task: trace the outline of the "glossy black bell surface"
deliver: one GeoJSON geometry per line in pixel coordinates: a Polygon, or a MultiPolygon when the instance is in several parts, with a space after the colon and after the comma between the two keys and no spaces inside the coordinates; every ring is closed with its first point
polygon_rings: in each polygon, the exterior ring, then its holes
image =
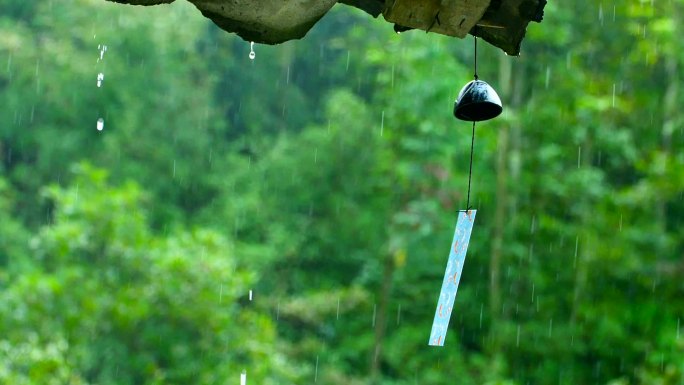
{"type": "Polygon", "coordinates": [[[468,121],[482,121],[494,118],[501,114],[503,109],[501,101],[495,90],[488,84],[481,80],[473,80],[464,86],[460,92],[454,106],[454,116],[458,119],[468,121]]]}

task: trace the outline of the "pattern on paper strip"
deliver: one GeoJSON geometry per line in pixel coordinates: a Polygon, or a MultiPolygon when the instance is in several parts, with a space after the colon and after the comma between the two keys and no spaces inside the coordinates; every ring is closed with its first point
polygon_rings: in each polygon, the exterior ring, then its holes
{"type": "Polygon", "coordinates": [[[467,250],[476,214],[476,210],[471,210],[467,211],[460,211],[451,247],[447,265],[438,301],[429,341],[429,346],[443,346],[446,336],[447,330],[459,284],[467,250]]]}

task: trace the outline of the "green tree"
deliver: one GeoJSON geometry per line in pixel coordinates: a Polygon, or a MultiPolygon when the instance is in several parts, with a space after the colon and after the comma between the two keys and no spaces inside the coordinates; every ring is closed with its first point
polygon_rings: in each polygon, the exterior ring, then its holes
{"type": "Polygon", "coordinates": [[[9,281],[0,301],[2,340],[0,353],[4,357],[0,372],[3,382],[34,384],[49,383],[91,383],[114,384],[155,383],[191,383],[209,384],[237,381],[241,372],[247,368],[251,381],[262,383],[294,382],[298,372],[279,351],[273,322],[253,308],[247,297],[254,275],[235,266],[230,243],[214,231],[199,229],[175,232],[166,236],[154,236],[150,232],[142,191],[133,182],[116,188],[106,182],[106,172],[81,163],[75,170],[77,176],[70,188],[51,187],[46,194],[56,204],[54,224],[42,228],[33,242],[33,255],[38,261],[37,269],[9,281]]]}

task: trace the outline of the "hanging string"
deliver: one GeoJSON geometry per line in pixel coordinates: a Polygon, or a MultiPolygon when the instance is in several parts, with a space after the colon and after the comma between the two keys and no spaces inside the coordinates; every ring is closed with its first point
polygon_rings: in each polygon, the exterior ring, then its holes
{"type": "Polygon", "coordinates": [[[474,151],[475,129],[475,121],[473,121],[472,132],[471,148],[470,155],[470,161],[469,172],[468,185],[467,198],[466,211],[470,211],[471,208],[470,203],[471,182],[472,176],[473,155],[474,151]]]}
{"type": "MultiPolygon", "coordinates": [[[[468,185],[467,198],[466,211],[470,211],[471,208],[470,203],[470,198],[472,175],[473,155],[474,151],[475,129],[475,121],[473,121],[472,130],[472,135],[470,157],[468,185]]],[[[475,80],[478,80],[477,67],[477,27],[476,25],[473,31],[474,41],[474,76],[475,80]]]]}
{"type": "Polygon", "coordinates": [[[476,36],[477,31],[477,27],[476,25],[473,31],[474,41],[474,76],[475,80],[479,79],[477,72],[477,34],[476,36]]]}

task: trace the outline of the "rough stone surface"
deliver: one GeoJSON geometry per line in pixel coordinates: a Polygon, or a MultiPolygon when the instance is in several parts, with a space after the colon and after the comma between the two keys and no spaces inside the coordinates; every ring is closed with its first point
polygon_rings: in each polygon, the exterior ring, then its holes
{"type": "Polygon", "coordinates": [[[402,26],[461,38],[465,37],[481,18],[490,4],[490,0],[467,1],[459,0],[426,0],[422,1],[408,0],[394,0],[388,2],[383,14],[384,18],[388,21],[402,26]]]}
{"type": "MultiPolygon", "coordinates": [[[[395,30],[400,31],[415,29],[462,38],[469,33],[479,36],[511,55],[518,55],[529,21],[541,22],[545,0],[339,0],[342,3],[359,8],[376,17],[382,14],[386,21],[395,24],[395,30]]],[[[337,0],[189,0],[206,16],[223,29],[237,34],[247,41],[269,44],[276,44],[303,37],[320,18],[336,4],[337,0]]],[[[136,5],[153,5],[173,2],[175,0],[107,0],[136,5]]]]}
{"type": "Polygon", "coordinates": [[[237,34],[246,40],[260,43],[275,44],[303,37],[319,19],[329,11],[332,6],[336,4],[337,0],[195,0],[191,0],[200,11],[223,29],[237,34]]]}
{"type": "Polygon", "coordinates": [[[166,4],[174,2],[176,0],[107,0],[110,1],[124,4],[137,5],[144,5],[148,6],[151,5],[166,4]]]}
{"type": "Polygon", "coordinates": [[[510,55],[519,55],[522,42],[524,38],[527,26],[530,21],[541,22],[543,17],[543,10],[547,0],[492,0],[493,3],[478,23],[476,29],[471,32],[503,50],[505,52],[510,55]]]}

